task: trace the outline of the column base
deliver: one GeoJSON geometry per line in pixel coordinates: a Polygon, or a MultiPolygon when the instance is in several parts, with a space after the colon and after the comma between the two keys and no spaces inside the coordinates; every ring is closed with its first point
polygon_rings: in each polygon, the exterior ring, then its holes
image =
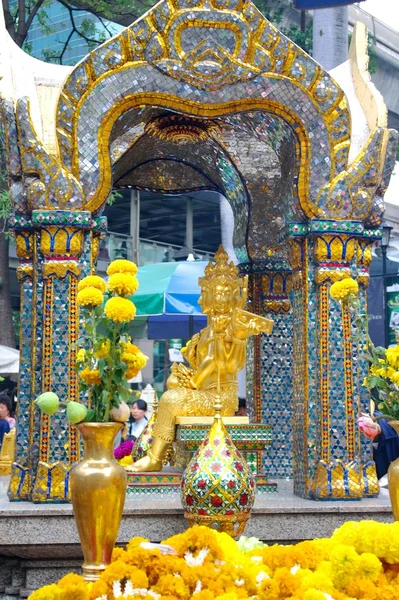
{"type": "Polygon", "coordinates": [[[357,460],[346,462],[337,459],[327,462],[322,460],[318,462],[311,487],[310,498],[317,500],[354,500],[378,495],[379,491],[379,487],[374,462],[370,461],[364,464],[357,460]]]}
{"type": "Polygon", "coordinates": [[[36,478],[33,487],[31,498],[32,502],[37,503],[66,503],[71,501],[69,481],[69,475],[71,466],[59,461],[50,464],[42,462],[38,463],[36,478]]]}
{"type": "Polygon", "coordinates": [[[14,462],[11,468],[11,477],[9,486],[7,494],[10,501],[29,501],[30,499],[31,486],[30,483],[30,472],[29,468],[23,466],[18,463],[14,462]]]}

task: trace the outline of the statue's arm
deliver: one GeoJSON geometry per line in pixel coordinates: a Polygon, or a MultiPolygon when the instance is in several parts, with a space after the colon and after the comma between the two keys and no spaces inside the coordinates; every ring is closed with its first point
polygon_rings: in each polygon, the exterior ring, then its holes
{"type": "Polygon", "coordinates": [[[197,370],[192,378],[192,381],[197,388],[201,388],[203,383],[207,378],[213,374],[216,368],[215,358],[213,356],[207,355],[201,363],[197,370]]]}
{"type": "Polygon", "coordinates": [[[191,339],[188,343],[185,351],[183,354],[184,357],[193,369],[197,369],[198,365],[198,361],[197,348],[199,343],[200,337],[200,333],[196,333],[191,339]]]}
{"type": "Polygon", "coordinates": [[[215,361],[218,367],[221,371],[223,370],[229,373],[233,373],[237,372],[243,368],[245,364],[245,356],[246,340],[242,340],[234,337],[230,343],[229,341],[229,348],[227,348],[227,343],[224,336],[215,334],[215,361]]]}

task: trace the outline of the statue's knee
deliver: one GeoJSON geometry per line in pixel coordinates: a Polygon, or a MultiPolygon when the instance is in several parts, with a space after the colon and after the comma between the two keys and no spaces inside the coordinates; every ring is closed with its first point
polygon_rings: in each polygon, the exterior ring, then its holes
{"type": "Polygon", "coordinates": [[[171,391],[166,391],[162,396],[160,400],[159,406],[159,410],[164,409],[166,409],[175,405],[178,400],[173,390],[169,390],[171,391]]]}

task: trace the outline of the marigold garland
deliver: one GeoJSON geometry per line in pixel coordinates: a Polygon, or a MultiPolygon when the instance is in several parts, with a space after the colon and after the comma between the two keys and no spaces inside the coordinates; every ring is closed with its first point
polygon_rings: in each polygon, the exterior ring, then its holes
{"type": "Polygon", "coordinates": [[[169,554],[162,554],[158,548],[146,549],[144,538],[133,538],[125,549],[115,548],[111,564],[94,584],[85,584],[79,576],[72,574],[66,576],[56,585],[46,586],[30,595],[29,600],[113,600],[120,598],[131,600],[141,598],[148,600],[359,600],[397,600],[399,596],[399,523],[385,524],[370,521],[348,522],[335,531],[331,538],[304,542],[290,546],[263,546],[254,537],[238,543],[228,536],[204,527],[195,526],[162,542],[169,548],[169,554]]]}

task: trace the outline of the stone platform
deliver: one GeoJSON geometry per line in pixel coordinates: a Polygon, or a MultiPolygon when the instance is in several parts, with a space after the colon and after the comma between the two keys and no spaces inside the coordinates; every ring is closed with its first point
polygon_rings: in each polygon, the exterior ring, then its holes
{"type": "MultiPolygon", "coordinates": [[[[36,505],[25,502],[10,503],[6,496],[8,478],[0,476],[0,599],[26,597],[32,590],[57,579],[70,570],[79,570],[81,558],[78,536],[72,513],[72,507],[68,504],[36,505]]],[[[293,496],[291,482],[279,480],[277,493],[259,493],[245,535],[258,537],[267,542],[292,543],[300,540],[331,535],[334,529],[349,520],[372,519],[390,523],[393,519],[387,490],[383,490],[378,498],[365,499],[358,501],[317,502],[293,496]]],[[[118,539],[119,544],[124,544],[133,536],[140,535],[156,542],[187,528],[178,493],[159,494],[142,497],[128,496],[118,539]]]]}

